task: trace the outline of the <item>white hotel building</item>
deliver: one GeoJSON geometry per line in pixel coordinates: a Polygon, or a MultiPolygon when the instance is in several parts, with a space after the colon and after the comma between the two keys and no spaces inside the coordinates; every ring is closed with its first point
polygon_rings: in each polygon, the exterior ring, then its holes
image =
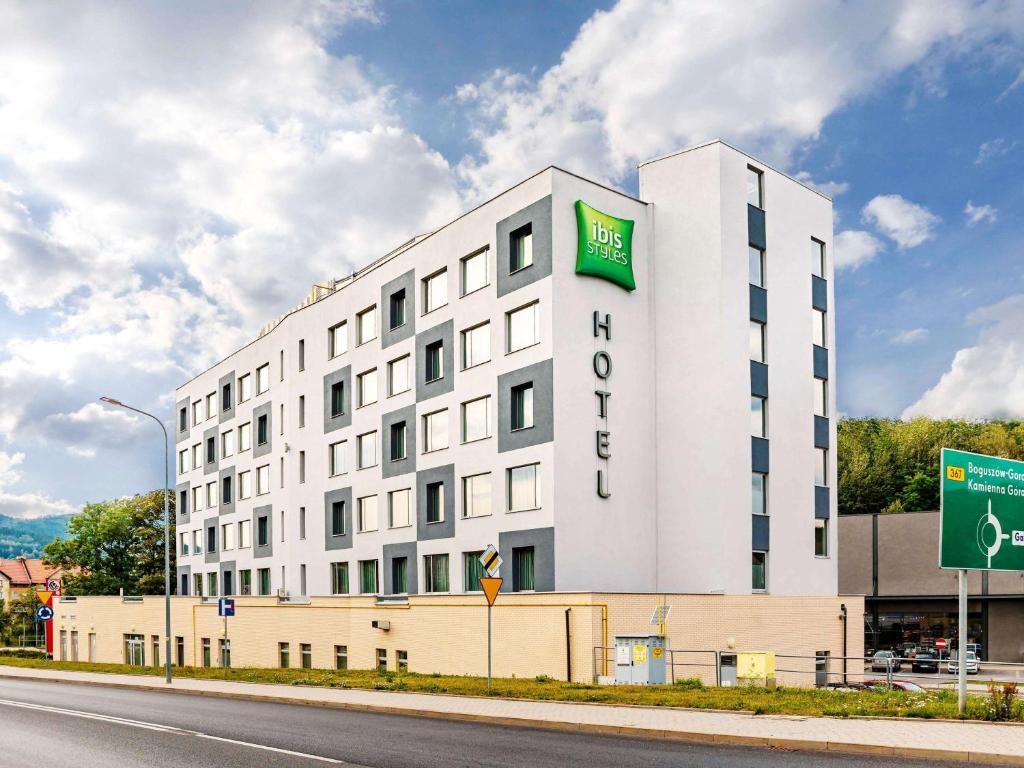
{"type": "Polygon", "coordinates": [[[719,141],[642,164],[638,200],[552,166],[473,210],[324,288],[245,347],[177,389],[177,592],[191,595],[270,594],[304,595],[457,593],[477,589],[478,554],[492,542],[503,557],[504,590],[833,595],[837,592],[833,313],[831,201],[818,192],[719,141]],[[576,201],[634,224],[630,256],[636,290],[577,272],[576,201]]]}

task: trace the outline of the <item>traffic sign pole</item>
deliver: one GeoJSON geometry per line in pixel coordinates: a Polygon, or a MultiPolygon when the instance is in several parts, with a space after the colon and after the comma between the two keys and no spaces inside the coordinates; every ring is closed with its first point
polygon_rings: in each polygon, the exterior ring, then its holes
{"type": "Polygon", "coordinates": [[[487,631],[488,644],[487,661],[487,690],[491,693],[492,685],[492,619],[491,615],[492,611],[492,607],[489,602],[487,609],[487,631]]]}
{"type": "Polygon", "coordinates": [[[967,569],[959,569],[959,600],[958,631],[958,712],[962,716],[965,711],[967,690],[966,671],[967,625],[967,569]]]}

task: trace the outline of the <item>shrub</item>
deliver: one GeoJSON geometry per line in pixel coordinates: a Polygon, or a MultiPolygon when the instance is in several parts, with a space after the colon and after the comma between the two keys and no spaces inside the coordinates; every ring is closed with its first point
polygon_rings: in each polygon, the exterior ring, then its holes
{"type": "Polygon", "coordinates": [[[676,680],[674,685],[677,689],[686,690],[704,690],[706,687],[700,678],[694,677],[689,677],[676,680]]]}
{"type": "Polygon", "coordinates": [[[985,719],[995,721],[1019,720],[1024,712],[1024,707],[1017,697],[1019,686],[1015,683],[1006,683],[1001,685],[993,682],[988,684],[989,697],[985,700],[984,713],[985,719]]]}

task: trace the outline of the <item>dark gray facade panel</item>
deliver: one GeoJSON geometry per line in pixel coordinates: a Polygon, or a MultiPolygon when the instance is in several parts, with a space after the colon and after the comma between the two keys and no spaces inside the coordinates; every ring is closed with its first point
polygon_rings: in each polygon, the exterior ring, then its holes
{"type": "Polygon", "coordinates": [[[272,453],[274,427],[273,422],[273,403],[269,401],[253,409],[251,422],[252,436],[252,454],[253,458],[258,458],[272,453]],[[267,441],[261,445],[258,441],[259,436],[258,423],[259,418],[265,415],[267,418],[267,441]]]}
{"type": "Polygon", "coordinates": [[[219,441],[219,430],[217,426],[214,426],[205,430],[203,434],[202,453],[204,471],[204,475],[208,475],[219,471],[219,454],[220,450],[219,441]],[[214,457],[212,462],[208,461],[207,444],[211,437],[214,442],[214,457]]]}
{"type": "Polygon", "coordinates": [[[550,195],[541,199],[496,224],[496,258],[497,296],[501,297],[516,290],[552,275],[552,199],[550,195]],[[511,234],[529,223],[532,229],[533,264],[527,267],[512,273],[510,269],[510,256],[511,234]]]}
{"type": "Polygon", "coordinates": [[[395,594],[393,581],[392,562],[394,558],[407,557],[407,580],[408,594],[418,594],[418,565],[417,546],[416,542],[385,544],[383,548],[383,594],[395,594]]]}
{"type": "Polygon", "coordinates": [[[231,371],[220,378],[218,384],[218,388],[216,397],[219,415],[218,414],[218,424],[226,422],[235,416],[235,408],[237,397],[237,385],[235,382],[235,372],[231,371]],[[223,407],[223,392],[226,385],[230,387],[230,408],[226,410],[223,407]]]}
{"type": "Polygon", "coordinates": [[[186,565],[182,566],[178,565],[176,573],[176,580],[172,588],[172,594],[186,596],[191,593],[191,567],[186,565]],[[185,578],[183,590],[182,576],[185,578]]]}
{"type": "Polygon", "coordinates": [[[349,365],[324,375],[323,395],[324,432],[328,433],[351,425],[352,415],[352,383],[351,366],[349,365]],[[336,417],[332,417],[331,410],[331,390],[333,385],[338,382],[343,382],[343,412],[336,417]]]}
{"type": "Polygon", "coordinates": [[[204,520],[203,531],[203,540],[204,556],[206,564],[219,562],[220,552],[220,524],[218,518],[208,518],[204,520]],[[211,552],[209,548],[209,530],[213,528],[215,540],[215,549],[211,552]]]}
{"type": "Polygon", "coordinates": [[[381,441],[382,449],[381,458],[382,478],[388,478],[416,471],[417,441],[417,420],[416,407],[414,404],[382,415],[381,434],[381,441]],[[391,426],[404,421],[406,426],[405,458],[397,461],[391,460],[391,426]]]}
{"type": "Polygon", "coordinates": [[[273,554],[274,532],[273,519],[273,510],[272,505],[265,505],[253,508],[252,513],[251,531],[253,559],[271,557],[273,554]],[[259,520],[264,517],[268,518],[267,527],[268,534],[267,545],[259,546],[259,520]]]}
{"type": "Polygon", "coordinates": [[[218,494],[219,514],[224,515],[233,513],[235,510],[235,503],[237,496],[237,481],[234,466],[225,468],[219,470],[218,494]],[[225,478],[231,478],[231,501],[225,505],[223,492],[225,478]]]}
{"type": "Polygon", "coordinates": [[[755,361],[750,361],[751,389],[751,394],[764,397],[768,397],[768,365],[755,361]]]}
{"type": "Polygon", "coordinates": [[[325,492],[324,497],[324,529],[325,543],[324,547],[326,551],[348,549],[353,547],[353,500],[351,487],[346,487],[325,492]],[[336,536],[332,535],[332,505],[338,501],[344,502],[344,535],[336,536]]]}
{"type": "Polygon", "coordinates": [[[382,285],[379,316],[381,347],[385,348],[415,335],[416,305],[417,289],[415,271],[411,270],[382,285]],[[400,289],[405,289],[406,304],[405,323],[394,329],[390,329],[390,297],[400,289]]]}
{"type": "Polygon", "coordinates": [[[185,399],[177,401],[174,412],[176,440],[176,444],[189,439],[192,418],[191,413],[191,405],[190,398],[186,397],[185,399]],[[182,407],[185,409],[186,417],[186,429],[180,430],[180,415],[182,407]]]}
{"type": "Polygon", "coordinates": [[[416,334],[415,366],[416,386],[416,401],[420,402],[453,391],[454,385],[456,350],[454,340],[454,324],[452,319],[416,334]],[[443,342],[443,374],[441,378],[429,383],[426,382],[426,347],[439,340],[443,342]]]}
{"type": "Polygon", "coordinates": [[[762,323],[766,323],[768,319],[767,312],[767,293],[765,289],[751,284],[749,288],[750,319],[762,323]]]}
{"type": "Polygon", "coordinates": [[[534,550],[534,586],[536,592],[547,592],[554,591],[555,587],[554,527],[499,532],[498,550],[502,560],[501,573],[503,580],[501,592],[511,592],[513,588],[513,549],[532,546],[534,550]]]}
{"type": "Polygon", "coordinates": [[[825,379],[829,378],[828,350],[817,345],[813,345],[813,373],[815,377],[825,379]]]}
{"type": "Polygon", "coordinates": [[[769,551],[769,541],[770,519],[768,515],[752,514],[752,542],[751,546],[753,550],[764,551],[769,551]]]}
{"type": "Polygon", "coordinates": [[[815,486],[814,492],[815,514],[815,519],[826,519],[830,518],[830,491],[829,487],[821,486],[815,486]]]}
{"type": "Polygon", "coordinates": [[[748,217],[748,241],[751,246],[762,249],[766,249],[766,237],[765,214],[764,210],[752,205],[748,204],[747,209],[748,217]]]}
{"type": "Polygon", "coordinates": [[[498,452],[504,452],[553,441],[553,359],[549,359],[498,376],[498,452]],[[534,427],[512,431],[511,426],[511,388],[530,382],[533,384],[534,427]]]}
{"type": "Polygon", "coordinates": [[[454,463],[421,471],[416,472],[416,502],[417,540],[421,541],[454,537],[455,533],[455,482],[454,463]],[[427,485],[437,482],[444,482],[444,506],[443,521],[427,524],[427,485]]]}
{"type": "Polygon", "coordinates": [[[814,417],[814,446],[820,448],[829,448],[829,418],[816,415],[814,417]]]}
{"type": "Polygon", "coordinates": [[[812,306],[817,309],[827,311],[827,280],[812,274],[812,306]]]}
{"type": "Polygon", "coordinates": [[[176,493],[175,502],[176,518],[177,524],[189,524],[190,520],[191,498],[188,498],[184,504],[182,504],[182,494],[184,491],[187,498],[191,495],[191,488],[187,483],[176,485],[175,491],[176,493]]]}
{"type": "Polygon", "coordinates": [[[229,596],[238,594],[239,583],[237,577],[236,561],[232,560],[230,561],[221,561],[220,566],[220,580],[219,589],[222,596],[229,596]],[[226,591],[226,581],[225,574],[231,574],[232,590],[229,595],[226,591]]]}
{"type": "Polygon", "coordinates": [[[751,437],[752,461],[752,471],[765,473],[769,471],[769,441],[763,438],[751,437]]]}

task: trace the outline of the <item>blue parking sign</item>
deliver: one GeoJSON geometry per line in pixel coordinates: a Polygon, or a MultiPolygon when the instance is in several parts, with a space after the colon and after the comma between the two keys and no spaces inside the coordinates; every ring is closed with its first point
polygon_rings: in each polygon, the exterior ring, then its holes
{"type": "Polygon", "coordinates": [[[224,598],[220,598],[218,601],[218,615],[222,617],[233,617],[235,614],[235,603],[234,599],[224,598]]]}

